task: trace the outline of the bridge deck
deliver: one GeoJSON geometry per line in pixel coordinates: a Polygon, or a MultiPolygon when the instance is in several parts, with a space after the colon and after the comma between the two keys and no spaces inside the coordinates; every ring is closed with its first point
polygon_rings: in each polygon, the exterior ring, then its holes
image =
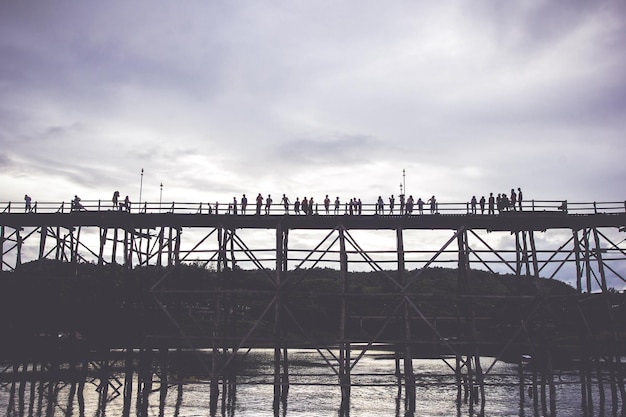
{"type": "Polygon", "coordinates": [[[273,229],[280,225],[284,229],[310,229],[329,230],[341,225],[348,229],[357,229],[370,230],[383,229],[394,230],[400,228],[406,229],[457,230],[463,227],[476,230],[511,231],[529,230],[538,231],[550,229],[568,229],[577,230],[588,227],[617,227],[622,228],[626,226],[626,213],[570,214],[562,212],[506,212],[496,215],[444,214],[404,215],[314,215],[310,216],[298,215],[254,215],[151,213],[130,213],[115,211],[83,211],[66,213],[0,213],[0,225],[16,228],[21,227],[64,227],[91,226],[107,228],[132,228],[136,229],[162,227],[220,227],[228,229],[273,229]]]}

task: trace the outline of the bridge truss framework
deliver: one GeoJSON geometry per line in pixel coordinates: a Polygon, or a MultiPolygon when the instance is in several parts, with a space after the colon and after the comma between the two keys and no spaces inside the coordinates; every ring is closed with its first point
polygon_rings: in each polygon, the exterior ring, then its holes
{"type": "MultiPolygon", "coordinates": [[[[579,307],[582,325],[576,349],[580,357],[583,407],[592,402],[591,384],[604,384],[594,371],[605,365],[609,371],[607,382],[614,401],[626,403],[620,341],[611,304],[612,284],[624,285],[626,251],[622,246],[626,213],[571,215],[565,213],[513,212],[495,216],[467,215],[380,216],[293,216],[285,215],[247,216],[161,213],[133,214],[114,211],[57,213],[0,213],[0,262],[3,271],[18,270],[24,263],[41,259],[52,259],[70,263],[122,264],[129,269],[145,266],[161,266],[163,275],[151,289],[156,304],[179,330],[179,341],[190,348],[213,348],[212,362],[205,366],[211,377],[211,404],[216,407],[220,384],[232,359],[246,347],[271,343],[274,349],[274,408],[278,408],[289,387],[288,349],[293,341],[285,339],[283,321],[299,322],[288,306],[290,297],[297,292],[297,281],[308,277],[293,273],[325,265],[339,271],[337,334],[333,340],[313,340],[302,330],[300,344],[315,347],[336,375],[342,398],[340,410],[348,412],[353,372],[366,352],[381,343],[393,345],[397,356],[398,383],[405,388],[405,406],[409,412],[415,406],[417,378],[412,364],[420,343],[435,344],[456,380],[458,402],[469,395],[469,407],[485,407],[485,384],[497,361],[501,361],[511,346],[523,338],[543,364],[534,370],[530,382],[535,400],[552,409],[555,396],[552,349],[554,339],[542,313],[560,301],[541,295],[539,278],[566,279],[578,290],[574,301],[579,307]],[[213,301],[210,329],[201,329],[202,341],[182,325],[163,299],[173,296],[164,284],[173,274],[177,266],[187,263],[213,268],[217,274],[232,273],[240,268],[257,270],[271,285],[272,291],[265,295],[265,307],[246,332],[235,339],[225,337],[224,290],[203,295],[213,301]],[[444,265],[457,267],[457,333],[453,339],[440,331],[440,319],[423,312],[422,305],[435,297],[427,295],[418,298],[410,291],[425,269],[444,265]],[[351,292],[348,278],[351,271],[374,271],[388,282],[396,301],[373,321],[378,324],[365,335],[354,330],[355,323],[368,319],[351,316],[351,301],[360,295],[351,292]],[[484,341],[476,330],[482,304],[512,303],[518,307],[520,321],[505,344],[499,347],[487,364],[483,352],[484,341]],[[535,289],[534,296],[519,296],[514,287],[508,296],[484,296],[469,290],[472,269],[513,274],[521,287],[535,289]],[[599,301],[605,308],[606,325],[602,335],[586,321],[584,305],[599,301]],[[271,341],[256,338],[257,329],[268,319],[274,324],[273,336],[271,341]],[[399,340],[385,340],[383,334],[392,323],[400,325],[402,336],[399,340]],[[422,331],[416,331],[417,323],[433,336],[425,342],[422,331]]],[[[520,392],[523,396],[525,377],[520,375],[520,392]]],[[[198,295],[176,293],[177,298],[198,295]]]]}

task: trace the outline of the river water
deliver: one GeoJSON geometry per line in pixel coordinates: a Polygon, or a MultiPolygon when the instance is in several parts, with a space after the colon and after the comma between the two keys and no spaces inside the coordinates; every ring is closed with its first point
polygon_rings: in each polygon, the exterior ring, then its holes
{"type": "MultiPolygon", "coordinates": [[[[289,389],[287,397],[277,408],[273,408],[273,350],[249,351],[231,390],[225,395],[221,386],[216,410],[210,411],[210,381],[201,377],[186,377],[183,381],[174,374],[168,376],[167,384],[161,384],[156,358],[151,366],[155,373],[146,389],[146,380],[138,376],[139,371],[126,375],[122,364],[105,373],[101,372],[103,362],[89,362],[89,371],[82,379],[23,376],[19,378],[10,378],[21,369],[4,363],[0,388],[0,415],[25,417],[82,416],[186,416],[272,417],[369,416],[468,416],[481,415],[480,403],[472,406],[470,402],[457,405],[457,392],[454,373],[442,359],[415,359],[413,363],[417,386],[414,412],[407,412],[404,386],[400,390],[394,373],[396,365],[393,356],[381,351],[368,351],[353,368],[349,409],[340,412],[341,392],[336,374],[316,350],[289,350],[289,389]]],[[[484,416],[534,416],[553,415],[569,417],[584,416],[626,416],[619,391],[617,405],[613,404],[610,385],[604,384],[605,400],[601,404],[599,387],[596,383],[591,388],[593,405],[583,410],[579,370],[555,370],[554,414],[550,414],[550,404],[542,406],[540,398],[529,398],[530,375],[525,376],[524,397],[520,398],[519,365],[497,362],[485,378],[484,416]]],[[[494,358],[480,358],[485,370],[494,358]]]]}

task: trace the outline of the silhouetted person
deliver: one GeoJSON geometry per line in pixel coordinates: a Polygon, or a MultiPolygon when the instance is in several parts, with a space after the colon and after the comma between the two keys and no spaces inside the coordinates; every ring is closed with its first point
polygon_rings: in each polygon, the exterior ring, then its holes
{"type": "Polygon", "coordinates": [[[393,214],[394,207],[395,203],[395,199],[393,193],[389,198],[389,203],[390,211],[389,213],[390,215],[393,214]]]}
{"type": "Polygon", "coordinates": [[[437,210],[437,205],[436,200],[434,195],[426,202],[429,203],[430,203],[430,212],[431,214],[435,214],[437,210]]]}
{"type": "Polygon", "coordinates": [[[323,204],[324,202],[324,206],[326,215],[328,215],[330,211],[330,200],[328,195],[326,195],[323,204]]]}
{"type": "Polygon", "coordinates": [[[85,210],[84,206],[80,203],[81,200],[76,194],[72,202],[71,212],[72,211],[76,211],[85,210]]]}
{"type": "Polygon", "coordinates": [[[376,214],[384,214],[384,203],[382,197],[383,196],[379,196],[377,200],[375,211],[376,214]]]}
{"type": "Polygon", "coordinates": [[[123,208],[125,211],[130,212],[131,210],[131,203],[128,195],[127,195],[124,200],[124,202],[120,203],[120,210],[123,208]]]}
{"type": "Polygon", "coordinates": [[[471,213],[473,214],[477,214],[477,200],[475,196],[472,196],[471,203],[471,213]]]}
{"type": "Polygon", "coordinates": [[[270,194],[268,194],[268,196],[266,199],[265,214],[268,215],[270,214],[271,209],[271,205],[273,201],[270,194]]]}
{"type": "Polygon", "coordinates": [[[502,212],[502,200],[501,195],[499,192],[498,195],[496,197],[496,207],[499,213],[502,212]]]}
{"type": "Polygon", "coordinates": [[[484,213],[485,205],[485,201],[486,201],[484,196],[481,196],[481,198],[479,202],[480,207],[481,211],[481,215],[485,214],[484,213]]]}
{"type": "Polygon", "coordinates": [[[245,194],[243,194],[241,200],[241,211],[242,215],[244,215],[246,214],[247,202],[247,198],[245,194]]]}
{"type": "Polygon", "coordinates": [[[404,194],[400,194],[399,196],[400,202],[400,214],[404,214],[405,212],[405,196],[404,194]]]}
{"type": "Polygon", "coordinates": [[[508,211],[509,211],[510,207],[510,203],[509,199],[505,193],[503,193],[501,197],[502,204],[503,210],[508,211]]]}
{"type": "Polygon", "coordinates": [[[233,215],[237,215],[237,201],[236,197],[233,197],[233,201],[232,205],[233,211],[233,215]]]}
{"type": "Polygon", "coordinates": [[[300,204],[301,204],[298,197],[297,197],[295,202],[294,203],[294,211],[296,215],[299,215],[300,213],[300,204]]]}
{"type": "Polygon", "coordinates": [[[307,214],[309,215],[313,215],[314,202],[314,198],[312,196],[309,200],[308,205],[308,210],[307,214]]]}
{"type": "Polygon", "coordinates": [[[349,215],[351,215],[352,216],[354,212],[354,203],[353,199],[350,199],[349,206],[349,215]]]}
{"type": "Polygon", "coordinates": [[[302,201],[301,204],[301,208],[302,212],[306,215],[308,215],[309,207],[309,203],[307,197],[305,196],[302,201]]]}
{"type": "Polygon", "coordinates": [[[256,198],[256,215],[260,215],[263,202],[263,198],[261,194],[260,192],[256,198]]]}
{"type": "Polygon", "coordinates": [[[522,204],[523,196],[521,188],[518,187],[518,193],[517,198],[518,202],[519,210],[522,211],[522,204]]]}
{"type": "Polygon", "coordinates": [[[491,215],[495,214],[495,208],[494,210],[495,200],[492,192],[490,195],[488,201],[488,214],[491,215]]]}
{"type": "Polygon", "coordinates": [[[25,202],[25,212],[31,212],[32,209],[31,204],[31,198],[29,195],[25,194],[24,198],[25,202]]]}
{"type": "Polygon", "coordinates": [[[423,201],[420,196],[417,201],[418,211],[421,216],[423,213],[424,201],[423,201]]]}
{"type": "Polygon", "coordinates": [[[289,213],[289,206],[290,202],[288,198],[287,198],[285,194],[283,194],[281,201],[282,201],[284,208],[285,215],[289,213]]]}
{"type": "Polygon", "coordinates": [[[514,212],[515,210],[516,212],[517,195],[514,189],[511,189],[510,200],[510,205],[514,212]]]}
{"type": "Polygon", "coordinates": [[[119,197],[120,195],[119,191],[116,190],[113,194],[112,201],[113,206],[113,210],[120,210],[120,208],[118,204],[119,197]]]}
{"type": "Polygon", "coordinates": [[[407,200],[406,203],[406,214],[411,215],[413,210],[414,202],[412,195],[410,195],[407,200]]]}
{"type": "Polygon", "coordinates": [[[338,196],[337,196],[334,203],[334,213],[335,215],[339,215],[340,207],[340,200],[338,196]]]}
{"type": "Polygon", "coordinates": [[[356,205],[358,210],[358,215],[361,215],[362,213],[362,202],[360,198],[356,201],[356,205]]]}

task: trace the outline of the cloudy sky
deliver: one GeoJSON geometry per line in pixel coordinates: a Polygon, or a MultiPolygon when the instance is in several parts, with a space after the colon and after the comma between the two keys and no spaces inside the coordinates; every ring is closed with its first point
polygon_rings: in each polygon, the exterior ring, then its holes
{"type": "Polygon", "coordinates": [[[420,1],[164,1],[5,1],[0,2],[0,201],[22,201],[26,192],[36,201],[67,201],[76,193],[86,200],[109,199],[114,189],[138,201],[143,167],[142,200],[159,201],[159,183],[163,183],[163,201],[226,201],[242,194],[314,195],[319,202],[327,194],[373,201],[379,195],[398,194],[404,168],[407,193],[426,198],[435,193],[441,202],[465,202],[472,196],[522,187],[526,198],[580,201],[624,201],[626,109],[626,3],[620,0],[420,1]]]}

